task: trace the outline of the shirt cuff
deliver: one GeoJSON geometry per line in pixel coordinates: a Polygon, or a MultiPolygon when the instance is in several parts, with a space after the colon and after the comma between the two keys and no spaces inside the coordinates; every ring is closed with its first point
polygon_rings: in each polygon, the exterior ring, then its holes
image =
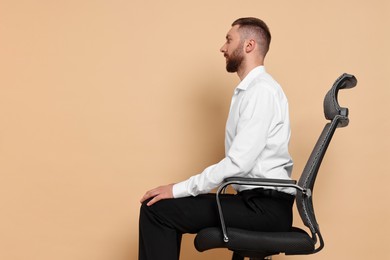
{"type": "Polygon", "coordinates": [[[174,184],[172,189],[173,197],[176,198],[186,197],[190,195],[191,194],[188,194],[186,187],[186,181],[185,181],[178,183],[174,184]]]}

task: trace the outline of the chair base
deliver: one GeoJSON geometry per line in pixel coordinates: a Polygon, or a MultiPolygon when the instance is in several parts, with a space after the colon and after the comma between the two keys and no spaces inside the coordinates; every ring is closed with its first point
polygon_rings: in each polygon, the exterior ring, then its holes
{"type": "MultiPolygon", "coordinates": [[[[236,252],[233,252],[233,255],[232,260],[244,260],[245,258],[245,257],[241,255],[236,252]]],[[[267,256],[265,257],[250,257],[249,260],[272,260],[272,256],[267,256]]]]}
{"type": "MultiPolygon", "coordinates": [[[[253,256],[248,259],[252,260],[272,260],[272,256],[253,256]]],[[[244,260],[245,258],[246,257],[242,255],[237,252],[233,252],[232,260],[244,260]]]]}

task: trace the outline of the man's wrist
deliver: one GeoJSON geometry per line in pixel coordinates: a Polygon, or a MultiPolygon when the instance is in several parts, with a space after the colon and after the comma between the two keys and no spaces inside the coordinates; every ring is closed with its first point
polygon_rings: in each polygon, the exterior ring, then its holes
{"type": "Polygon", "coordinates": [[[173,198],[178,198],[190,196],[189,195],[187,191],[186,185],[186,181],[182,181],[184,182],[177,183],[173,185],[172,190],[173,198]]]}

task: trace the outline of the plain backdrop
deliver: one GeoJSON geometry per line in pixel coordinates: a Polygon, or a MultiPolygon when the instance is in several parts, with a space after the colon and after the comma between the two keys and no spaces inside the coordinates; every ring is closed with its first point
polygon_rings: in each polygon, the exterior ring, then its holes
{"type": "MultiPolygon", "coordinates": [[[[390,230],[389,186],[390,122],[388,117],[390,93],[390,5],[388,0],[269,1],[259,0],[242,1],[200,0],[196,1],[174,0],[159,1],[121,0],[0,0],[0,260],[137,260],[139,200],[145,191],[159,185],[181,181],[224,158],[224,128],[232,94],[239,77],[225,72],[225,60],[219,50],[233,21],[242,16],[256,16],[267,21],[273,36],[271,49],[266,61],[266,68],[282,85],[289,99],[292,126],[291,153],[295,162],[293,177],[297,179],[325,123],[322,108],[323,97],[338,76],[345,72],[353,74],[358,78],[357,88],[339,92],[340,105],[350,108],[350,125],[337,131],[324,160],[314,192],[316,213],[325,241],[325,248],[316,255],[296,257],[278,256],[273,259],[390,259],[388,234],[390,230]]],[[[230,259],[230,252],[221,249],[198,253],[193,246],[193,235],[184,235],[181,259],[230,259]]],[[[303,227],[296,214],[295,225],[303,227]]]]}

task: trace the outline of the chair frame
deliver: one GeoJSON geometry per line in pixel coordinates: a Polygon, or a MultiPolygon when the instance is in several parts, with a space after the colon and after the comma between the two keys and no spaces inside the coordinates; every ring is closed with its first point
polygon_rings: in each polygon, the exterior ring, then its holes
{"type": "Polygon", "coordinates": [[[274,254],[284,253],[287,255],[292,255],[311,254],[316,253],[323,249],[324,243],[315,215],[312,197],[315,180],[326,151],[337,128],[342,127],[346,127],[349,123],[348,112],[348,108],[340,107],[337,96],[339,89],[346,89],[355,87],[357,83],[356,78],[352,75],[343,73],[335,82],[326,95],[324,101],[324,110],[325,118],[332,121],[326,124],[311,154],[299,179],[298,183],[294,180],[289,180],[235,177],[227,178],[219,187],[216,193],[216,200],[220,219],[221,227],[214,227],[201,230],[197,235],[194,242],[197,250],[201,252],[213,248],[227,248],[234,252],[232,260],[241,260],[247,257],[254,259],[270,259],[274,254]],[[226,188],[232,184],[237,185],[246,185],[266,187],[287,187],[296,189],[296,203],[300,217],[305,226],[310,230],[311,235],[299,228],[293,227],[290,232],[253,232],[253,236],[260,241],[259,245],[251,247],[245,248],[239,240],[240,236],[248,231],[236,229],[226,227],[222,206],[220,200],[220,195],[226,191],[226,188]],[[278,241],[274,243],[269,242],[273,237],[278,241]],[[230,238],[230,233],[232,233],[235,239],[230,238]],[[265,248],[267,244],[271,248],[265,248]]]}

